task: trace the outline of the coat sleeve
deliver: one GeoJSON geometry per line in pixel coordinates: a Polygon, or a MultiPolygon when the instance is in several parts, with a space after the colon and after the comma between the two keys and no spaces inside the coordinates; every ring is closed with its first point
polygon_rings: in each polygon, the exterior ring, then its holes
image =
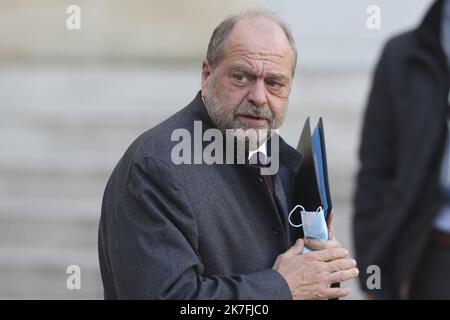
{"type": "Polygon", "coordinates": [[[149,156],[132,164],[123,187],[114,192],[112,198],[105,200],[114,202],[114,207],[109,216],[107,236],[107,248],[116,296],[120,299],[292,299],[289,288],[281,275],[272,269],[263,270],[252,274],[218,275],[204,276],[204,267],[198,251],[198,230],[194,213],[182,188],[176,184],[174,174],[166,164],[149,156]]]}
{"type": "Polygon", "coordinates": [[[358,174],[354,203],[353,235],[357,261],[361,272],[360,279],[362,288],[366,290],[366,268],[372,264],[381,264],[375,260],[372,254],[378,243],[379,238],[383,231],[384,225],[387,221],[384,213],[387,209],[384,204],[387,196],[386,191],[395,174],[395,131],[394,104],[392,90],[392,76],[390,75],[392,59],[390,57],[390,42],[385,48],[376,67],[372,85],[364,117],[359,153],[360,166],[358,174]]]}

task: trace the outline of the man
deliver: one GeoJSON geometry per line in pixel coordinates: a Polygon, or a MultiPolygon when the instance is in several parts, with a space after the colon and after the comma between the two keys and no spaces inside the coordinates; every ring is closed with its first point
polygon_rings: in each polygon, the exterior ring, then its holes
{"type": "Polygon", "coordinates": [[[362,287],[372,298],[385,299],[409,298],[416,299],[450,299],[450,213],[450,183],[443,177],[448,176],[450,149],[445,149],[447,132],[449,80],[448,55],[450,51],[450,1],[435,1],[419,28],[394,38],[387,43],[377,66],[365,116],[360,152],[361,167],[359,172],[355,200],[354,237],[357,260],[363,271],[370,265],[379,265],[381,272],[381,288],[367,292],[367,276],[360,277],[362,287]]]}
{"type": "MultiPolygon", "coordinates": [[[[348,252],[332,237],[332,225],[330,220],[330,241],[323,243],[298,239],[301,231],[289,227],[287,215],[291,206],[293,177],[300,164],[301,156],[280,139],[278,155],[280,166],[277,174],[262,177],[258,166],[249,163],[217,164],[175,164],[173,159],[176,142],[172,141],[174,131],[181,130],[194,135],[199,122],[203,132],[215,128],[226,135],[227,129],[241,129],[245,133],[243,138],[247,158],[257,150],[268,158],[273,131],[281,126],[286,110],[296,63],[296,52],[293,38],[284,23],[272,14],[261,12],[251,12],[226,19],[216,28],[211,38],[206,58],[203,63],[201,91],[187,107],[138,138],[127,151],[115,169],[109,181],[104,195],[99,235],[100,264],[106,299],[323,299],[343,297],[350,293],[347,288],[330,288],[330,284],[343,281],[358,276],[354,260],[346,258],[348,252]],[[318,251],[301,255],[304,245],[318,251]]],[[[194,157],[203,152],[201,148],[192,152],[194,157]]]]}

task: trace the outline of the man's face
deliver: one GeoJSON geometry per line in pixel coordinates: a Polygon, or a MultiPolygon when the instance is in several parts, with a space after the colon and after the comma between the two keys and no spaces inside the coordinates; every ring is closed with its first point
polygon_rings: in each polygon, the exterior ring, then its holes
{"type": "MultiPolygon", "coordinates": [[[[288,100],[291,88],[294,56],[288,40],[284,32],[275,22],[265,19],[244,19],[237,22],[228,38],[224,44],[224,57],[213,71],[206,60],[203,65],[202,82],[202,95],[211,118],[222,132],[226,129],[277,129],[282,125],[287,109],[288,100]]],[[[266,137],[258,137],[259,142],[264,141],[266,137]]],[[[246,130],[254,132],[256,130],[246,130]]]]}

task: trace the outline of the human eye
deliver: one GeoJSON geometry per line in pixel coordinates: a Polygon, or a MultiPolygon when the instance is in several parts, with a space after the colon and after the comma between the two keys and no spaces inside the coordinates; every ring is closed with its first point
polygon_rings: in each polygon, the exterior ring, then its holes
{"type": "Polygon", "coordinates": [[[268,86],[273,87],[277,86],[278,84],[276,81],[272,80],[267,80],[266,83],[268,86]]]}
{"type": "Polygon", "coordinates": [[[241,73],[235,73],[237,74],[233,74],[232,77],[235,83],[240,84],[245,84],[249,81],[249,77],[241,73]]]}
{"type": "Polygon", "coordinates": [[[276,89],[277,90],[281,88],[282,86],[282,84],[274,80],[270,79],[268,80],[266,80],[266,85],[272,89],[276,89]]]}

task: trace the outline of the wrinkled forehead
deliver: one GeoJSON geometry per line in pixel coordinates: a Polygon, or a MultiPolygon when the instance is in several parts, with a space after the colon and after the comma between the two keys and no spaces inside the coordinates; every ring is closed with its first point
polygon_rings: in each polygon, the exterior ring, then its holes
{"type": "Polygon", "coordinates": [[[266,18],[245,18],[237,22],[224,45],[224,59],[241,58],[256,62],[262,62],[268,65],[277,65],[291,69],[294,62],[294,54],[292,50],[291,45],[283,29],[276,22],[266,18]]]}

